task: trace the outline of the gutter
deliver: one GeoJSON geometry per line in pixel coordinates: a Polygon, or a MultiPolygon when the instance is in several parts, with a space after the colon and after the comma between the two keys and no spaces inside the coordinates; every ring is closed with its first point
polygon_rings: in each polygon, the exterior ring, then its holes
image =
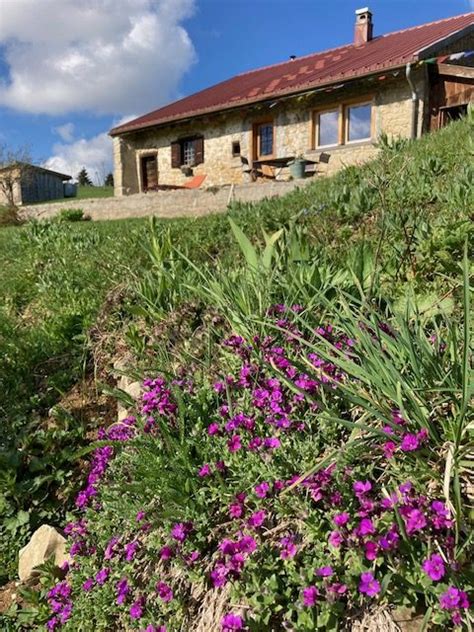
{"type": "Polygon", "coordinates": [[[410,88],[411,92],[412,113],[411,116],[411,139],[417,139],[417,124],[419,104],[419,100],[415,85],[414,85],[412,77],[412,63],[408,62],[406,65],[406,78],[410,88]]]}

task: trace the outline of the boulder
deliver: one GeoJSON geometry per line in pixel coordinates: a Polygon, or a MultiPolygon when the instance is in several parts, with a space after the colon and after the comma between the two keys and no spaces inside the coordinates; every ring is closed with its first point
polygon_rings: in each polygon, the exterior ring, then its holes
{"type": "Polygon", "coordinates": [[[21,581],[26,581],[37,573],[36,568],[48,560],[52,559],[57,566],[61,567],[65,562],[69,560],[66,550],[66,540],[55,528],[48,525],[43,525],[35,531],[27,545],[20,550],[19,555],[19,577],[21,581]]]}

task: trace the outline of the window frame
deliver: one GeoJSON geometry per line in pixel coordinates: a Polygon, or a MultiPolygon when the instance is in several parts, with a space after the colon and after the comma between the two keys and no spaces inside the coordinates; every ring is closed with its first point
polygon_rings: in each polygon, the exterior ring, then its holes
{"type": "Polygon", "coordinates": [[[231,153],[233,158],[237,158],[241,156],[241,141],[239,140],[233,140],[231,143],[231,153]],[[238,151],[237,149],[238,146],[238,151]]]}
{"type": "Polygon", "coordinates": [[[372,143],[374,138],[375,113],[374,106],[374,99],[373,95],[367,95],[365,96],[352,99],[348,99],[341,102],[331,103],[313,110],[311,118],[311,134],[310,145],[313,150],[326,149],[331,148],[336,149],[347,145],[366,144],[372,143]],[[370,136],[364,139],[356,140],[349,140],[349,120],[348,111],[350,107],[369,105],[371,109],[370,136]],[[321,114],[334,111],[338,110],[338,144],[324,145],[318,145],[319,129],[319,118],[321,114]]]}
{"type": "Polygon", "coordinates": [[[365,100],[359,102],[359,101],[352,103],[344,103],[344,143],[349,145],[357,143],[363,143],[372,141],[373,137],[373,100],[365,100]],[[349,113],[350,108],[361,107],[364,106],[370,106],[370,129],[369,136],[361,139],[349,140],[349,126],[350,122],[349,113]]]}
{"type": "Polygon", "coordinates": [[[272,117],[271,119],[266,118],[261,120],[255,121],[253,124],[253,160],[263,160],[275,158],[276,130],[275,121],[272,117]],[[260,154],[260,128],[264,126],[272,126],[272,154],[260,154]]]}
{"type": "Polygon", "coordinates": [[[341,143],[341,106],[332,107],[313,111],[313,146],[315,149],[324,148],[336,147],[344,143],[341,143]],[[338,137],[336,143],[326,144],[319,144],[320,128],[320,119],[321,115],[331,112],[337,112],[338,116],[338,137]]]}
{"type": "Polygon", "coordinates": [[[171,142],[171,168],[176,168],[178,169],[183,167],[192,168],[196,167],[204,162],[204,142],[205,140],[204,135],[183,136],[171,142]],[[194,147],[193,151],[194,155],[193,161],[188,163],[185,162],[185,147],[186,143],[193,143],[194,147]]]}

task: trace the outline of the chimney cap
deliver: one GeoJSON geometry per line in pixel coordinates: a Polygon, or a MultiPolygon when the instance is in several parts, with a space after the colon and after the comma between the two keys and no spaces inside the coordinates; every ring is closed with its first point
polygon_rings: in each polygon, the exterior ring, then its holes
{"type": "Polygon", "coordinates": [[[363,8],[357,9],[355,12],[356,15],[359,15],[367,13],[372,15],[372,13],[369,7],[365,7],[363,8]]]}

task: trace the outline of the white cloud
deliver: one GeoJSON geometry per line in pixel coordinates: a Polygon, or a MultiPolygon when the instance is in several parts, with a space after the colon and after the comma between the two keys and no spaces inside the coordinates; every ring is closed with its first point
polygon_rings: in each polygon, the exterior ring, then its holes
{"type": "MultiPolygon", "coordinates": [[[[70,123],[55,129],[66,142],[62,143],[56,143],[53,147],[53,155],[43,163],[44,167],[75,177],[84,166],[94,184],[101,185],[108,173],[113,172],[112,140],[105,132],[88,139],[73,140],[74,125],[70,123]],[[67,127],[66,135],[71,131],[71,138],[66,138],[58,131],[67,127]]],[[[114,121],[113,126],[123,124],[137,117],[135,113],[114,121]]]]}
{"type": "Polygon", "coordinates": [[[74,138],[74,133],[75,127],[74,123],[67,123],[60,126],[55,127],[54,130],[61,138],[64,142],[72,142],[74,138]]]}
{"type": "Polygon", "coordinates": [[[52,114],[85,111],[101,114],[128,114],[138,109],[142,112],[152,109],[169,100],[174,94],[181,78],[195,58],[194,48],[182,21],[193,13],[194,0],[0,0],[2,5],[0,13],[0,43],[9,72],[9,77],[0,81],[0,104],[24,112],[52,114]]]}
{"type": "Polygon", "coordinates": [[[106,175],[113,170],[112,161],[112,143],[111,139],[106,132],[97,135],[89,139],[80,139],[70,143],[58,143],[53,146],[53,155],[44,163],[44,167],[75,177],[84,166],[88,172],[90,177],[94,184],[102,184],[106,175]]]}

